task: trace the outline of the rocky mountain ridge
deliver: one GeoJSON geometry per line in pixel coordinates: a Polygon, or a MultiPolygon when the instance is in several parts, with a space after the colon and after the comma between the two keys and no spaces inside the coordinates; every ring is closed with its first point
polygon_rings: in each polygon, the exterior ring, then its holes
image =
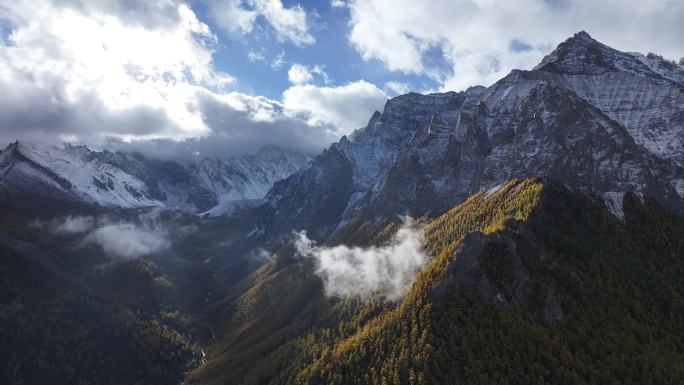
{"type": "Polygon", "coordinates": [[[39,195],[113,208],[136,208],[156,206],[172,208],[187,212],[213,216],[227,214],[246,206],[253,206],[261,201],[275,181],[282,179],[306,165],[310,159],[306,156],[277,146],[265,146],[257,154],[227,159],[205,158],[195,163],[184,165],[176,162],[147,158],[139,153],[103,152],[92,151],[86,147],[65,144],[61,147],[35,142],[17,141],[7,146],[0,155],[0,190],[8,198],[17,197],[23,194],[39,195]]]}
{"type": "Polygon", "coordinates": [[[650,196],[666,207],[681,209],[684,195],[684,172],[682,157],[684,146],[684,69],[657,56],[623,53],[597,42],[585,32],[580,32],[561,44],[532,71],[515,70],[490,87],[472,87],[464,91],[424,95],[412,93],[388,100],[382,113],[376,111],[366,127],[332,145],[313,161],[309,167],[276,184],[261,209],[259,221],[262,233],[290,232],[294,226],[322,239],[354,217],[379,219],[401,214],[421,215],[431,210],[441,210],[459,203],[472,193],[495,186],[511,178],[531,176],[546,177],[604,197],[613,207],[627,191],[650,196]]]}

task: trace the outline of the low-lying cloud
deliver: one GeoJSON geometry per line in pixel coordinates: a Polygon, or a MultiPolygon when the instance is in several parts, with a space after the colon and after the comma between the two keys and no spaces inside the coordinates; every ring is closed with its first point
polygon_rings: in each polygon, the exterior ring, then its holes
{"type": "Polygon", "coordinates": [[[374,294],[383,295],[390,299],[400,299],[413,282],[417,273],[427,263],[427,257],[421,246],[422,233],[412,226],[408,221],[399,230],[391,243],[385,246],[364,248],[341,245],[333,247],[316,246],[303,232],[297,233],[295,244],[298,253],[307,258],[313,258],[316,262],[316,273],[323,281],[326,294],[332,296],[343,297],[359,295],[364,298],[374,294]]]}
{"type": "Polygon", "coordinates": [[[72,216],[70,215],[63,218],[55,219],[48,222],[45,226],[53,233],[63,235],[82,234],[92,230],[96,222],[96,218],[92,216],[72,216]]]}
{"type": "MultiPolygon", "coordinates": [[[[153,211],[138,216],[131,221],[116,220],[107,216],[67,216],[60,218],[55,218],[48,221],[35,221],[34,226],[45,229],[54,234],[62,236],[79,236],[81,245],[97,245],[109,256],[117,258],[133,259],[165,250],[171,247],[169,227],[163,224],[158,212],[153,211]]],[[[191,226],[185,226],[178,229],[180,234],[186,235],[197,230],[191,226]]]]}
{"type": "Polygon", "coordinates": [[[83,242],[97,244],[106,252],[110,255],[126,258],[136,258],[166,249],[171,246],[167,234],[159,229],[151,229],[131,223],[121,223],[103,226],[90,232],[85,238],[83,242]]]}

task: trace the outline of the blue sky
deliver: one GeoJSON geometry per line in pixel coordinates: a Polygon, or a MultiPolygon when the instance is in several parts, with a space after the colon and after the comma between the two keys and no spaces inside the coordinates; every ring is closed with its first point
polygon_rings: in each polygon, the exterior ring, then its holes
{"type": "Polygon", "coordinates": [[[366,124],[374,110],[381,110],[387,99],[407,91],[425,92],[459,91],[474,85],[490,85],[514,69],[530,69],[562,41],[583,29],[599,41],[623,51],[654,52],[676,60],[684,55],[684,2],[671,0],[601,0],[434,0],[427,2],[411,0],[170,0],[148,1],[112,0],[0,0],[0,143],[18,139],[81,143],[95,148],[134,149],[163,157],[188,157],[196,153],[215,157],[254,152],[262,145],[278,144],[313,153],[366,124]]]}
{"type": "Polygon", "coordinates": [[[296,44],[291,41],[278,40],[263,19],[258,18],[256,22],[258,26],[254,32],[236,38],[222,31],[208,14],[207,3],[199,2],[190,3],[198,16],[215,31],[221,40],[215,54],[215,60],[218,67],[238,78],[235,89],[241,92],[262,95],[276,99],[291,85],[286,74],[293,62],[312,66],[321,65],[329,76],[331,86],[344,84],[364,79],[379,86],[391,81],[403,83],[413,90],[429,90],[436,89],[441,85],[427,76],[390,71],[378,60],[364,60],[349,42],[349,9],[342,7],[333,7],[329,1],[308,1],[283,1],[284,6],[289,8],[299,5],[310,15],[310,30],[316,42],[312,44],[296,44]],[[284,62],[281,66],[273,69],[272,64],[281,55],[284,62]],[[250,52],[263,56],[263,60],[249,60],[250,52]]]}

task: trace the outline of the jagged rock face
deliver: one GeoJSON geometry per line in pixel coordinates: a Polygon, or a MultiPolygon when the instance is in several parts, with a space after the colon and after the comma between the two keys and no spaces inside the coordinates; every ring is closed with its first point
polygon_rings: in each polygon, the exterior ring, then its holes
{"type": "Polygon", "coordinates": [[[310,161],[307,156],[274,146],[264,147],[256,154],[226,160],[206,158],[195,164],[183,165],[175,162],[150,159],[135,153],[105,152],[94,152],[83,146],[66,145],[58,147],[32,142],[14,142],[1,152],[0,159],[0,193],[18,198],[25,194],[42,196],[116,208],[129,208],[159,206],[177,209],[188,212],[212,215],[223,215],[260,202],[275,182],[288,176],[306,165],[310,161]]]}
{"type": "Polygon", "coordinates": [[[679,166],[684,166],[684,68],[653,54],[645,56],[638,53],[626,53],[615,50],[594,40],[586,33],[579,33],[562,44],[529,74],[541,79],[545,79],[561,87],[572,91],[625,127],[637,143],[643,145],[651,152],[661,157],[674,160],[679,166]]]}
{"type": "Polygon", "coordinates": [[[405,210],[412,214],[420,214],[431,208],[439,208],[452,206],[478,190],[489,187],[511,178],[533,175],[552,178],[583,189],[601,191],[639,191],[659,197],[670,206],[676,203],[677,193],[668,181],[681,175],[681,170],[672,170],[667,164],[637,145],[626,130],[575,94],[544,81],[525,78],[524,73],[515,73],[490,88],[490,94],[479,101],[464,105],[455,124],[449,124],[450,114],[436,114],[423,126],[419,126],[413,139],[415,145],[404,150],[379,189],[371,193],[370,203],[360,207],[360,214],[372,213],[375,217],[405,210]]]}
{"type": "Polygon", "coordinates": [[[487,234],[478,231],[467,234],[449,260],[444,277],[431,288],[429,296],[438,301],[451,296],[477,301],[489,302],[505,308],[533,308],[544,322],[562,321],[564,313],[556,293],[550,288],[545,288],[539,298],[539,304],[530,304],[530,282],[534,277],[529,265],[533,270],[542,265],[556,263],[547,261],[547,253],[529,228],[522,221],[510,225],[517,228],[516,231],[505,230],[487,234]]]}
{"type": "MultiPolygon", "coordinates": [[[[381,114],[374,114],[367,127],[331,146],[342,163],[349,164],[351,179],[336,181],[336,189],[352,192],[339,197],[346,199],[343,212],[327,210],[326,224],[331,229],[355,216],[377,219],[407,213],[419,216],[431,210],[451,207],[478,190],[488,188],[513,177],[540,176],[555,179],[577,188],[611,196],[625,192],[635,192],[651,196],[665,206],[681,208],[684,188],[682,111],[684,107],[684,69],[653,55],[646,56],[616,51],[597,42],[585,33],[579,33],[562,44],[532,71],[515,70],[489,88],[473,87],[463,92],[425,95],[409,94],[389,100],[381,114]]],[[[262,211],[261,227],[265,231],[275,230],[286,222],[293,228],[311,229],[315,226],[308,219],[317,214],[314,203],[328,193],[326,189],[318,189],[315,183],[297,187],[287,185],[331,177],[337,170],[326,166],[332,162],[320,161],[278,185],[278,190],[290,193],[269,195],[269,202],[262,211]],[[296,202],[301,211],[286,211],[281,208],[296,202]]]]}
{"type": "Polygon", "coordinates": [[[488,235],[478,232],[473,232],[466,236],[450,261],[445,278],[440,281],[432,290],[432,295],[437,298],[448,295],[455,295],[494,302],[504,307],[520,306],[524,305],[526,286],[529,280],[529,273],[517,252],[516,235],[504,232],[499,232],[488,235]]]}
{"type": "Polygon", "coordinates": [[[305,172],[296,173],[284,181],[276,182],[273,188],[266,197],[267,203],[260,208],[260,218],[262,225],[267,224],[268,232],[285,233],[297,229],[287,218],[291,218],[298,223],[307,223],[306,227],[299,228],[308,231],[310,236],[318,238],[330,233],[336,227],[340,217],[344,214],[347,204],[353,196],[353,167],[350,161],[337,147],[333,146],[315,159],[309,169],[305,172]]]}
{"type": "Polygon", "coordinates": [[[86,147],[66,145],[60,148],[37,143],[15,142],[3,150],[0,156],[0,191],[18,197],[25,195],[38,195],[112,207],[135,207],[154,206],[159,204],[151,196],[148,188],[141,180],[108,163],[100,161],[86,147]]]}
{"type": "Polygon", "coordinates": [[[249,200],[260,200],[264,198],[276,181],[283,179],[305,166],[309,162],[309,158],[301,154],[275,146],[264,146],[254,155],[248,155],[224,160],[213,158],[207,158],[190,168],[196,186],[202,186],[212,194],[218,201],[218,206],[207,212],[216,215],[231,209],[234,202],[249,200]]]}
{"type": "Polygon", "coordinates": [[[216,206],[218,201],[212,192],[205,187],[196,182],[196,174],[189,174],[187,168],[175,162],[149,159],[138,153],[105,152],[96,154],[103,161],[116,166],[144,182],[149,190],[151,197],[164,205],[181,209],[185,211],[204,211],[216,206]]]}

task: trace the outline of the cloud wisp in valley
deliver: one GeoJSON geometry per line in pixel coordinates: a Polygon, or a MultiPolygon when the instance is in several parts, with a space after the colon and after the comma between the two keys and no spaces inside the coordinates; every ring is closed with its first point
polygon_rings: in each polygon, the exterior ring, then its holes
{"type": "MultiPolygon", "coordinates": [[[[160,252],[169,249],[172,245],[170,228],[163,224],[157,212],[153,211],[149,213],[142,214],[130,221],[117,220],[106,216],[88,216],[70,215],[45,221],[35,220],[34,226],[43,228],[54,234],[61,236],[74,236],[80,238],[80,246],[93,245],[99,246],[109,257],[128,259],[133,259],[160,252]]],[[[184,234],[182,229],[177,229],[180,234],[184,234]]]]}
{"type": "Polygon", "coordinates": [[[413,282],[417,274],[426,263],[428,259],[421,245],[422,236],[420,231],[411,225],[410,221],[405,221],[391,242],[384,246],[374,246],[366,248],[341,245],[332,247],[318,246],[302,232],[296,234],[295,245],[297,251],[302,257],[314,259],[316,265],[315,272],[323,281],[326,295],[340,297],[359,296],[363,298],[367,298],[372,295],[381,295],[393,300],[400,299],[413,282]]]}

